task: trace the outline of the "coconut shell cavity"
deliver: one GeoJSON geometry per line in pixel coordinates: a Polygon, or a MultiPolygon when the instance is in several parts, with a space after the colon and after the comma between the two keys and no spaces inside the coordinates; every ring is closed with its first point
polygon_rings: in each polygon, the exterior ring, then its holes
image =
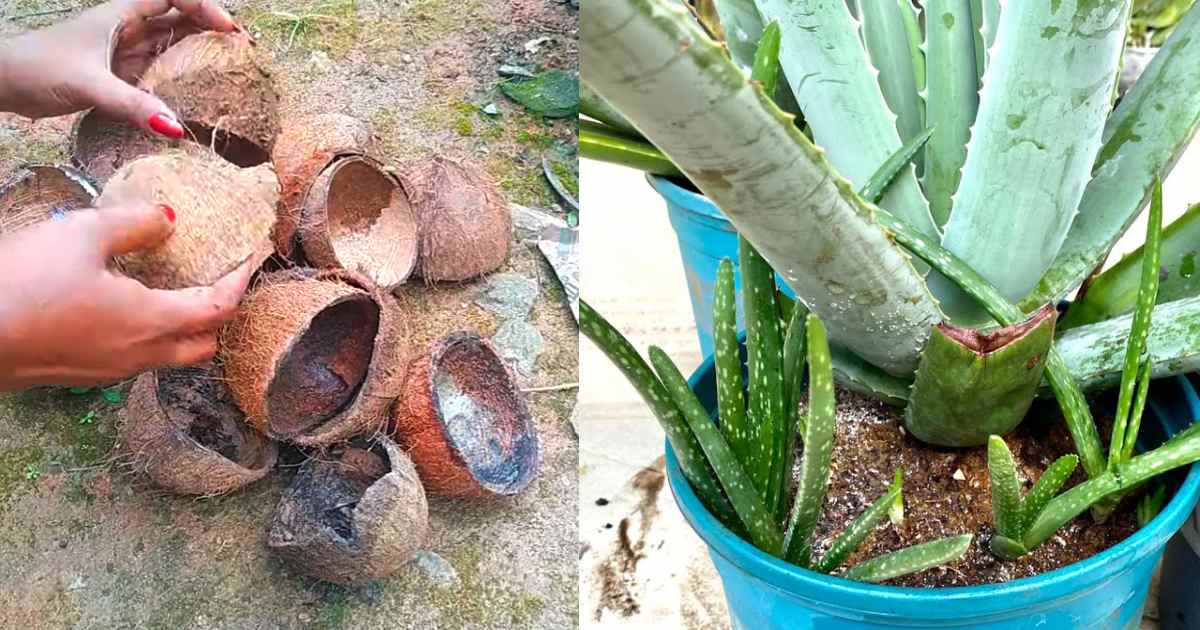
{"type": "Polygon", "coordinates": [[[324,268],[342,268],[362,273],[384,289],[392,290],[408,278],[417,262],[418,248],[417,220],[402,181],[373,159],[359,154],[336,158],[313,182],[303,206],[300,236],[306,258],[316,266],[324,268]]]}
{"type": "Polygon", "coordinates": [[[235,399],[255,427],[274,438],[308,446],[325,446],[359,435],[374,433],[386,422],[387,411],[402,385],[407,348],[400,318],[392,301],[386,301],[368,279],[342,270],[322,271],[298,269],[268,274],[245,296],[233,321],[222,331],[220,355],[235,399]]]}
{"type": "Polygon", "coordinates": [[[97,189],[84,174],[70,167],[47,165],[30,165],[22,168],[0,186],[0,236],[48,220],[62,220],[69,212],[92,206],[98,194],[97,189]]]}
{"type": "Polygon", "coordinates": [[[411,456],[429,492],[451,496],[502,496],[515,494],[526,488],[536,475],[539,464],[539,442],[529,411],[510,370],[489,344],[473,332],[457,332],[439,340],[410,366],[403,392],[393,411],[394,437],[411,456]]]}
{"type": "Polygon", "coordinates": [[[218,159],[173,152],[138,159],[126,165],[112,177],[98,201],[99,209],[143,202],[166,204],[174,209],[177,217],[173,234],[160,246],[118,258],[118,263],[125,273],[152,288],[170,290],[210,285],[249,259],[262,263],[273,251],[270,235],[275,221],[279,184],[270,166],[242,169],[218,159]]]}
{"type": "Polygon", "coordinates": [[[246,425],[243,416],[231,399],[219,370],[209,364],[201,367],[178,368],[143,374],[137,378],[130,391],[118,422],[118,441],[123,452],[135,469],[143,472],[157,485],[177,493],[196,495],[216,495],[226,493],[263,478],[275,466],[277,451],[276,444],[246,425]]]}
{"type": "Polygon", "coordinates": [[[463,281],[489,273],[503,265],[508,256],[512,230],[511,211],[494,183],[486,173],[451,160],[439,157],[414,165],[406,174],[411,184],[411,197],[418,216],[420,235],[420,257],[417,273],[427,281],[463,281]]]}
{"type": "Polygon", "coordinates": [[[356,585],[392,575],[407,563],[424,543],[428,532],[428,510],[425,493],[412,462],[395,444],[385,437],[375,443],[342,445],[304,463],[291,484],[283,493],[268,534],[268,547],[291,568],[300,573],[338,584],[356,585]]]}
{"type": "Polygon", "coordinates": [[[73,164],[99,183],[106,183],[122,166],[136,159],[175,150],[198,156],[209,155],[210,149],[191,142],[174,140],[146,132],[123,121],[109,118],[97,110],[92,110],[80,117],[75,124],[72,136],[71,157],[73,164]]]}

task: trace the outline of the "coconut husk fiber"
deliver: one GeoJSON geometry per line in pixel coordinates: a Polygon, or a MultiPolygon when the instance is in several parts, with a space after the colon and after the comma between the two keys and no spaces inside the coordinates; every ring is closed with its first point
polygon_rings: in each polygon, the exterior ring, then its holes
{"type": "Polygon", "coordinates": [[[176,211],[175,231],[163,244],[151,249],[120,257],[117,262],[125,273],[154,289],[175,289],[210,285],[250,258],[260,263],[272,253],[271,230],[275,221],[278,196],[278,182],[269,164],[244,170],[214,157],[197,157],[178,152],[141,158],[124,165],[112,178],[97,202],[100,209],[138,202],[164,203],[176,211]]]}
{"type": "Polygon", "coordinates": [[[536,475],[539,464],[539,442],[527,405],[515,382],[512,372],[489,344],[474,332],[455,332],[437,341],[410,366],[402,395],[393,409],[394,437],[411,456],[429,492],[442,495],[479,497],[516,494],[525,488],[536,475]]]}
{"type": "Polygon", "coordinates": [[[279,207],[279,216],[274,235],[276,251],[286,258],[293,258],[304,199],[317,176],[339,155],[352,154],[371,154],[374,149],[374,138],[367,123],[342,114],[325,114],[284,119],[271,156],[281,183],[281,197],[279,207]]]}
{"type": "Polygon", "coordinates": [[[420,232],[420,256],[417,273],[427,281],[463,281],[491,272],[503,265],[508,255],[512,230],[511,211],[496,185],[485,172],[442,157],[435,158],[411,165],[406,170],[406,180],[410,185],[412,203],[417,212],[420,232]]]}
{"type": "Polygon", "coordinates": [[[226,493],[263,478],[276,465],[277,449],[276,444],[246,425],[242,414],[232,402],[219,370],[210,363],[200,367],[181,368],[145,373],[136,379],[118,421],[118,442],[123,453],[138,471],[142,471],[159,486],[181,494],[214,495],[226,493]]]}
{"type": "Polygon", "coordinates": [[[406,330],[394,300],[385,300],[369,279],[345,270],[316,270],[299,268],[266,274],[246,296],[232,322],[222,331],[220,356],[233,396],[253,426],[271,437],[305,446],[324,446],[378,431],[386,421],[387,411],[403,384],[407,354],[406,330]]]}
{"type": "Polygon", "coordinates": [[[268,534],[268,547],[295,571],[330,582],[348,585],[360,584],[392,575],[409,561],[423,544],[428,533],[428,508],[424,491],[412,462],[392,441],[382,437],[373,445],[349,445],[336,447],[322,457],[308,460],[300,468],[293,482],[283,493],[268,534]]]}
{"type": "Polygon", "coordinates": [[[125,164],[138,158],[175,150],[198,156],[210,154],[210,149],[188,141],[174,140],[146,132],[123,121],[110,118],[96,110],[92,110],[77,119],[72,134],[71,155],[72,163],[99,183],[104,184],[125,164]]]}
{"type": "Polygon", "coordinates": [[[417,262],[418,250],[418,230],[416,217],[402,181],[377,161],[362,154],[337,157],[314,181],[305,199],[299,232],[306,259],[315,266],[323,268],[341,268],[356,271],[370,278],[379,286],[389,291],[400,285],[408,278],[417,262]]]}
{"type": "Polygon", "coordinates": [[[90,207],[99,193],[93,183],[82,173],[70,167],[50,165],[29,165],[22,168],[0,186],[0,235],[13,232],[47,220],[57,220],[77,209],[90,207]]]}
{"type": "Polygon", "coordinates": [[[202,146],[210,146],[227,160],[245,168],[269,162],[279,129],[279,98],[270,75],[259,62],[255,44],[247,35],[240,33],[220,33],[206,32],[186,37],[163,52],[146,71],[138,86],[156,95],[172,108],[193,140],[202,146]]]}

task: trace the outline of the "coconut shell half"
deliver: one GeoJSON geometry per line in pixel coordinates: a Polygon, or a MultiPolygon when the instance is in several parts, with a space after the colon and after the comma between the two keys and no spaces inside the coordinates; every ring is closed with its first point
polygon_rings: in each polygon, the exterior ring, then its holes
{"type": "Polygon", "coordinates": [[[269,165],[243,169],[213,157],[198,157],[176,152],[141,158],[127,164],[112,177],[98,201],[100,210],[129,203],[146,202],[166,204],[174,209],[177,217],[173,234],[158,247],[118,258],[118,263],[126,274],[155,289],[176,289],[210,285],[250,258],[260,263],[274,251],[270,237],[275,220],[278,197],[278,181],[269,165]]]}
{"type": "Polygon", "coordinates": [[[387,171],[381,163],[362,155],[338,157],[315,179],[308,193],[303,206],[300,236],[306,258],[316,267],[349,269],[361,273],[386,290],[393,290],[408,278],[417,262],[418,248],[418,232],[417,221],[404,186],[399,178],[387,171]]]}
{"type": "Polygon", "coordinates": [[[186,37],[163,52],[145,72],[138,86],[161,98],[180,118],[192,140],[203,146],[210,147],[227,160],[243,168],[269,162],[279,129],[279,98],[269,74],[260,64],[254,42],[246,34],[205,32],[186,37]]]}
{"type": "Polygon", "coordinates": [[[286,258],[293,256],[304,200],[314,180],[338,155],[353,154],[370,154],[373,149],[373,139],[369,124],[341,114],[325,114],[313,116],[285,119],[271,156],[281,183],[280,211],[274,237],[277,252],[286,258]]]}
{"type": "Polygon", "coordinates": [[[423,544],[428,533],[428,508],[424,491],[411,461],[395,444],[385,437],[376,444],[338,446],[322,457],[311,459],[302,465],[292,483],[283,493],[268,534],[268,547],[295,571],[330,582],[349,585],[360,584],[392,575],[409,561],[423,544]]]}
{"type": "Polygon", "coordinates": [[[84,174],[70,167],[47,165],[29,165],[22,168],[0,187],[0,235],[13,232],[47,220],[59,220],[71,211],[92,206],[98,194],[97,188],[84,174]]]}
{"type": "Polygon", "coordinates": [[[137,470],[143,471],[158,485],[178,493],[197,495],[216,495],[226,493],[263,478],[274,467],[277,457],[276,444],[244,424],[243,416],[230,397],[219,370],[209,364],[202,367],[181,368],[145,373],[135,381],[119,419],[118,442],[137,470]]]}
{"type": "Polygon", "coordinates": [[[155,155],[175,150],[199,156],[210,154],[209,148],[190,142],[171,140],[161,136],[149,134],[123,121],[106,117],[97,110],[92,110],[80,117],[75,124],[72,136],[71,156],[73,164],[101,184],[106,183],[114,173],[127,163],[141,157],[155,155]]]}
{"type": "Polygon", "coordinates": [[[511,210],[495,184],[486,173],[445,158],[438,157],[409,167],[406,177],[411,187],[411,198],[418,215],[420,234],[420,257],[417,271],[426,281],[462,281],[483,275],[499,268],[507,260],[512,232],[511,210]]]}
{"type": "Polygon", "coordinates": [[[539,440],[524,398],[517,387],[512,372],[489,344],[473,332],[456,332],[434,343],[427,354],[418,358],[409,369],[403,392],[393,411],[394,437],[412,457],[428,490],[432,493],[453,496],[481,496],[513,495],[527,487],[537,473],[539,463],[539,440]]]}
{"type": "Polygon", "coordinates": [[[403,383],[407,353],[403,324],[392,301],[384,299],[368,279],[342,270],[294,269],[265,275],[243,300],[234,319],[222,332],[220,355],[233,395],[252,425],[269,436],[307,446],[326,446],[355,436],[375,433],[386,421],[387,411],[403,383]]]}

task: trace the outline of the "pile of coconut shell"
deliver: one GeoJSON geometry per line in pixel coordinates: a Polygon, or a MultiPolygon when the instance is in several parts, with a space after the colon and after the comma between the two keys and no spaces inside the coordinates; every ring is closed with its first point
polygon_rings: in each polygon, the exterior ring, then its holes
{"type": "Polygon", "coordinates": [[[241,34],[191,35],[165,51],[139,82],[179,113],[189,137],[171,142],[92,112],[81,116],[74,129],[72,166],[28,166],[0,189],[0,234],[89,207],[105,210],[133,200],[167,204],[177,211],[175,233],[160,247],[115,259],[112,267],[152,288],[175,289],[209,285],[250,258],[261,266],[234,319],[221,333],[218,360],[206,365],[159,370],[137,377],[118,421],[118,442],[123,458],[159,486],[180,494],[215,495],[231,492],[272,474],[282,448],[299,449],[306,457],[280,500],[267,535],[268,547],[300,573],[348,585],[385,577],[400,568],[424,542],[428,527],[426,494],[462,497],[498,497],[519,494],[535,477],[540,459],[537,434],[512,372],[488,343],[473,332],[456,332],[423,349],[410,346],[405,322],[423,313],[404,312],[391,292],[414,276],[430,282],[468,280],[493,271],[507,260],[512,216],[492,180],[472,167],[439,157],[394,168],[377,157],[368,125],[337,113],[281,121],[277,94],[251,40],[241,34]]]}

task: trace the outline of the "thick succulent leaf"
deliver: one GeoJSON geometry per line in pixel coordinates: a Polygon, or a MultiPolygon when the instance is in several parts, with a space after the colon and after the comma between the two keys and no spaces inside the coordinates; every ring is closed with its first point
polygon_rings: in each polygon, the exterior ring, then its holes
{"type": "Polygon", "coordinates": [[[1045,368],[1045,360],[1054,337],[1055,310],[1048,305],[1027,320],[985,333],[944,323],[936,327],[922,355],[905,415],[905,426],[912,435],[925,442],[942,446],[977,446],[987,443],[990,435],[1005,435],[1021,423],[1034,399],[1045,368]]]}
{"type": "Polygon", "coordinates": [[[691,20],[685,12],[655,0],[614,0],[582,4],[584,74],[587,81],[659,147],[726,215],[828,327],[833,337],[863,358],[893,374],[911,374],[930,327],[943,317],[906,255],[873,222],[873,208],[862,201],[822,155],[691,20]]]}
{"type": "Polygon", "coordinates": [[[729,499],[747,530],[754,545],[771,555],[779,555],[782,548],[782,534],[775,525],[771,508],[765,503],[753,486],[750,478],[734,455],[683,376],[666,353],[652,345],[649,349],[650,361],[675,405],[681,413],[695,436],[729,499]]]}
{"type": "Polygon", "coordinates": [[[835,403],[831,360],[824,327],[817,316],[810,314],[806,320],[809,373],[808,416],[804,436],[804,449],[796,497],[785,539],[786,560],[802,567],[809,567],[811,559],[811,538],[817,524],[824,500],[830,472],[835,420],[835,403]]]}
{"type": "Polygon", "coordinates": [[[658,175],[683,177],[676,166],[655,147],[648,142],[637,140],[611,128],[588,121],[580,121],[579,148],[581,155],[586,158],[615,164],[658,175]]]}
{"type": "Polygon", "coordinates": [[[980,0],[982,21],[979,28],[985,48],[984,62],[986,66],[978,68],[982,77],[991,54],[991,48],[994,44],[998,30],[1001,10],[1001,0],[980,0]]]}
{"type": "Polygon", "coordinates": [[[1069,454],[1058,458],[1043,473],[1025,497],[1022,503],[1018,540],[1023,536],[1028,527],[1032,524],[1074,472],[1079,462],[1078,455],[1069,454]]]}
{"type": "Polygon", "coordinates": [[[918,572],[936,566],[948,564],[961,558],[967,550],[973,538],[972,534],[963,534],[913,546],[867,560],[847,570],[842,576],[847,579],[868,582],[880,582],[918,572]]]}
{"type": "Polygon", "coordinates": [[[1157,516],[1166,503],[1167,497],[1166,486],[1159,483],[1152,492],[1147,493],[1141,497],[1136,508],[1136,514],[1139,528],[1145,526],[1157,516]]]}
{"type": "Polygon", "coordinates": [[[785,447],[781,472],[783,488],[778,515],[780,523],[786,519],[789,506],[788,495],[794,462],[797,434],[803,435],[805,424],[799,410],[799,406],[806,356],[807,335],[806,326],[808,311],[801,305],[794,305],[788,314],[789,322],[784,339],[783,368],[783,387],[782,396],[785,402],[787,432],[784,438],[785,447]]]}
{"type": "MultiPolygon", "coordinates": [[[[888,107],[872,66],[858,33],[858,24],[842,0],[755,0],[765,20],[779,20],[783,38],[780,62],[792,82],[791,87],[818,144],[828,152],[830,162],[847,178],[859,185],[865,182],[886,159],[903,145],[896,127],[896,117],[888,107]]],[[[928,234],[936,233],[914,171],[910,168],[901,174],[879,204],[928,234]]]]}
{"type": "Polygon", "coordinates": [[[892,0],[870,0],[859,5],[860,10],[858,16],[861,22],[863,40],[872,65],[878,70],[878,82],[886,103],[897,118],[896,125],[902,142],[906,143],[920,135],[926,126],[922,112],[921,99],[916,82],[916,75],[909,49],[904,15],[899,2],[892,0]]]}
{"type": "Polygon", "coordinates": [[[618,111],[605,101],[589,86],[585,83],[580,83],[580,111],[585,115],[604,124],[612,129],[635,139],[640,138],[640,134],[618,111]]]}
{"type": "Polygon", "coordinates": [[[724,29],[725,42],[734,61],[748,73],[753,65],[756,52],[764,29],[764,25],[753,0],[714,0],[715,7],[724,29]]]}
{"type": "Polygon", "coordinates": [[[1005,536],[997,534],[992,537],[989,541],[989,549],[993,555],[1003,559],[1014,560],[1024,555],[1029,552],[1021,543],[1005,536]]]}
{"type": "Polygon", "coordinates": [[[935,131],[926,148],[924,167],[924,183],[932,216],[939,226],[945,225],[951,215],[952,198],[957,187],[966,155],[966,147],[979,104],[975,49],[975,29],[972,21],[970,0],[928,0],[925,4],[926,21],[927,89],[926,124],[935,131]]]}
{"type": "MultiPolygon", "coordinates": [[[[1059,0],[1022,3],[1019,10],[1002,11],[960,184],[954,198],[954,210],[946,226],[943,245],[985,276],[1009,302],[1018,300],[1034,287],[1057,253],[1071,224],[1100,146],[1124,39],[1129,7],[1128,0],[1059,0]],[[1016,182],[1020,185],[997,185],[997,181],[1016,182]]],[[[985,319],[981,309],[949,280],[934,276],[929,282],[950,315],[962,323],[975,323],[985,319]]]]}
{"type": "MultiPolygon", "coordinates": [[[[1106,124],[1103,147],[1092,170],[1093,178],[1088,184],[1079,206],[1079,213],[1053,263],[1030,294],[1022,300],[1021,307],[1029,309],[1061,298],[1078,285],[1101,263],[1150,199],[1154,182],[1166,176],[1190,142],[1200,122],[1200,73],[1195,71],[1200,62],[1200,11],[1190,11],[1132,88],[1124,97],[1106,124]]],[[[1128,308],[1133,308],[1131,292],[1128,308]]]]}
{"type": "Polygon", "coordinates": [[[902,172],[919,154],[932,135],[934,129],[927,129],[910,139],[881,165],[860,189],[858,194],[865,200],[872,203],[876,203],[898,174],[902,172]]]}
{"type": "Polygon", "coordinates": [[[1140,429],[1140,425],[1143,417],[1151,379],[1151,363],[1147,360],[1143,360],[1138,375],[1138,384],[1125,437],[1125,450],[1123,454],[1124,461],[1130,459],[1135,448],[1140,429]]]}
{"type": "Polygon", "coordinates": [[[755,443],[751,438],[751,429],[748,423],[743,378],[743,367],[739,349],[736,315],[736,300],[732,262],[728,258],[720,262],[714,293],[714,329],[714,362],[716,373],[718,409],[721,431],[738,461],[745,462],[750,460],[755,443]]]}
{"type": "Polygon", "coordinates": [[[1003,439],[993,434],[987,441],[988,465],[994,526],[999,535],[1016,540],[1021,539],[1021,487],[1015,462],[1011,453],[1003,439]]]}
{"type": "Polygon", "coordinates": [[[864,360],[845,347],[831,343],[831,352],[833,359],[835,382],[851,391],[871,397],[896,407],[902,407],[906,404],[911,392],[912,382],[911,378],[904,378],[891,375],[864,360]]]}
{"type": "Polygon", "coordinates": [[[706,508],[727,527],[736,532],[743,531],[740,520],[725,494],[699,443],[664,387],[645,362],[624,336],[581,299],[579,323],[581,332],[595,343],[623,373],[649,407],[663,428],[685,476],[706,508]]]}
{"type": "Polygon", "coordinates": [[[886,493],[878,499],[850,524],[842,533],[837,536],[826,553],[814,566],[814,570],[828,574],[841,565],[861,544],[901,498],[902,478],[898,473],[886,493]]]}

